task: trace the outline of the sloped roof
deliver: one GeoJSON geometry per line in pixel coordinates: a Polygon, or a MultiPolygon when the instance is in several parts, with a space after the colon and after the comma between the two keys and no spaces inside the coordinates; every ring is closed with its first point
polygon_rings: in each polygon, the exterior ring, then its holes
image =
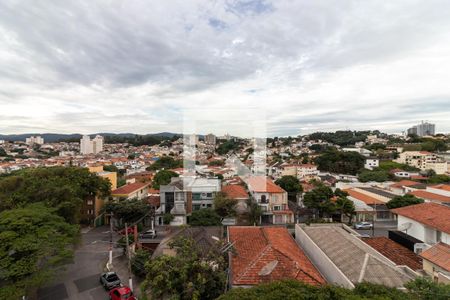
{"type": "Polygon", "coordinates": [[[285,193],[285,191],[280,187],[270,180],[264,176],[251,176],[246,181],[250,190],[256,192],[278,193],[285,193]]]}
{"type": "Polygon", "coordinates": [[[420,257],[412,251],[405,247],[386,237],[371,237],[369,238],[362,238],[363,241],[385,256],[392,261],[398,265],[405,265],[409,267],[414,270],[422,269],[422,261],[420,257]]]}
{"type": "Polygon", "coordinates": [[[314,242],[342,272],[352,283],[367,282],[385,285],[391,287],[400,287],[413,278],[401,269],[387,262],[384,257],[363,242],[340,227],[331,225],[329,226],[306,226],[303,228],[305,232],[314,242]]]}
{"type": "Polygon", "coordinates": [[[446,233],[450,233],[450,207],[443,205],[429,202],[393,209],[391,212],[414,220],[418,222],[446,233]]]}
{"type": "Polygon", "coordinates": [[[234,226],[229,228],[229,240],[233,243],[236,253],[231,255],[232,281],[232,285],[256,285],[262,282],[283,279],[293,279],[314,285],[324,284],[325,280],[292,238],[286,228],[280,227],[252,227],[234,226]]]}
{"type": "Polygon", "coordinates": [[[450,272],[450,245],[447,245],[443,243],[437,243],[432,247],[421,253],[420,256],[424,259],[429,261],[445,270],[450,272]]]}
{"type": "Polygon", "coordinates": [[[127,195],[139,190],[140,190],[150,185],[148,184],[150,183],[135,182],[137,183],[133,183],[125,185],[114,190],[110,193],[114,196],[115,195],[127,195]]]}
{"type": "Polygon", "coordinates": [[[344,191],[348,193],[350,197],[352,197],[365,203],[368,205],[381,204],[385,204],[385,203],[373,197],[360,192],[356,191],[352,189],[344,189],[344,191]]]}
{"type": "Polygon", "coordinates": [[[438,185],[432,186],[432,188],[439,189],[447,191],[450,191],[450,184],[440,184],[438,185]]]}
{"type": "Polygon", "coordinates": [[[450,203],[450,197],[445,196],[433,193],[426,191],[420,190],[416,190],[408,193],[411,194],[419,198],[436,201],[450,203]]]}
{"type": "Polygon", "coordinates": [[[222,192],[226,193],[227,196],[232,199],[245,199],[249,198],[249,196],[246,190],[243,186],[239,185],[224,185],[226,186],[222,186],[222,192]]]}

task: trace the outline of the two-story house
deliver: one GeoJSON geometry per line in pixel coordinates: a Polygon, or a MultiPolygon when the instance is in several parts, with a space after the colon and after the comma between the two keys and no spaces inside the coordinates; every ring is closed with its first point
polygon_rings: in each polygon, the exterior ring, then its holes
{"type": "Polygon", "coordinates": [[[193,211],[205,208],[212,208],[216,193],[221,192],[221,186],[220,179],[216,178],[181,177],[180,177],[174,177],[168,185],[160,185],[160,208],[156,211],[157,219],[157,224],[163,224],[163,220],[164,214],[170,214],[174,217],[170,225],[182,225],[187,224],[187,216],[191,214],[193,211]]]}
{"type": "Polygon", "coordinates": [[[278,224],[294,223],[294,215],[288,206],[288,201],[287,192],[266,177],[262,176],[251,176],[245,180],[251,195],[261,208],[263,213],[261,217],[261,223],[278,224]]]}

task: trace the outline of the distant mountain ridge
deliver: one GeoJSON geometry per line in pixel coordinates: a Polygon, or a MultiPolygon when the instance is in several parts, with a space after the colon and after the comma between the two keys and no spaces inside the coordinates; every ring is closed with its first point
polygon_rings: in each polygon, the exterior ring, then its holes
{"type": "MultiPolygon", "coordinates": [[[[16,134],[4,135],[0,134],[0,140],[13,141],[25,141],[27,137],[34,136],[41,136],[45,141],[50,143],[54,142],[70,140],[79,140],[83,135],[78,133],[70,134],[45,133],[27,133],[25,134],[16,134]]],[[[171,138],[177,135],[183,135],[175,133],[168,132],[160,132],[162,133],[146,134],[122,133],[101,133],[87,134],[91,137],[94,137],[96,135],[100,135],[106,137],[132,137],[136,136],[151,137],[164,137],[171,138]]]]}

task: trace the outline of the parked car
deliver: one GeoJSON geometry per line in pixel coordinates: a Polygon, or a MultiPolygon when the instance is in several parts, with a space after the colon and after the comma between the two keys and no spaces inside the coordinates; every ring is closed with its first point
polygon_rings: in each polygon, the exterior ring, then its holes
{"type": "Polygon", "coordinates": [[[373,224],[369,222],[358,222],[360,223],[356,223],[354,226],[355,229],[371,229],[373,228],[373,224]]]}
{"type": "Polygon", "coordinates": [[[148,230],[140,234],[140,238],[143,239],[153,239],[157,237],[157,235],[156,230],[150,230],[152,229],[148,230]]]}
{"type": "MultiPolygon", "coordinates": [[[[127,232],[128,230],[128,235],[130,235],[134,234],[134,227],[128,227],[127,232]]],[[[122,235],[125,235],[125,228],[121,230],[118,232],[122,235]]]]}
{"type": "Polygon", "coordinates": [[[100,282],[106,290],[109,290],[116,287],[120,286],[121,282],[120,278],[119,278],[115,272],[107,272],[100,275],[100,282]]]}
{"type": "Polygon", "coordinates": [[[109,298],[112,300],[137,300],[139,299],[135,296],[134,295],[130,288],[126,286],[122,286],[114,289],[109,292],[109,298]]]}

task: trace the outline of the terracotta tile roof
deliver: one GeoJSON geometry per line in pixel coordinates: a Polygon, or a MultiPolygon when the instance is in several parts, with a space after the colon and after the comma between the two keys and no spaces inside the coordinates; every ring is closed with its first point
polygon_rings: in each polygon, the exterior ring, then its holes
{"type": "Polygon", "coordinates": [[[350,197],[352,197],[361,201],[362,201],[368,205],[381,204],[385,204],[385,203],[375,198],[360,192],[356,191],[352,189],[344,189],[344,191],[348,193],[350,197]]]}
{"type": "Polygon", "coordinates": [[[426,200],[443,202],[450,203],[450,197],[448,197],[441,195],[433,193],[426,191],[420,190],[416,190],[408,193],[411,194],[419,198],[426,199],[426,200]]]}
{"type": "Polygon", "coordinates": [[[392,261],[398,265],[405,265],[409,267],[414,270],[422,269],[422,259],[412,251],[401,245],[386,237],[372,237],[370,238],[362,238],[363,241],[392,261]]]}
{"type": "Polygon", "coordinates": [[[420,256],[424,259],[444,269],[445,270],[450,272],[450,245],[447,245],[443,243],[437,243],[432,247],[421,253],[420,256]]]}
{"type": "Polygon", "coordinates": [[[149,184],[149,183],[136,182],[131,184],[125,185],[114,190],[110,193],[114,196],[115,195],[127,195],[132,193],[136,191],[144,188],[150,185],[149,184]]]}
{"type": "Polygon", "coordinates": [[[420,204],[412,205],[391,210],[394,213],[414,220],[418,222],[446,233],[450,233],[450,207],[443,205],[429,202],[420,204]]]}
{"type": "Polygon", "coordinates": [[[159,207],[160,205],[160,197],[158,196],[149,196],[147,199],[147,203],[151,205],[152,206],[159,207]]]}
{"type": "Polygon", "coordinates": [[[267,178],[263,176],[252,176],[247,179],[247,183],[249,188],[249,190],[256,192],[278,193],[286,193],[283,189],[267,178]]]}
{"type": "Polygon", "coordinates": [[[246,190],[243,186],[239,185],[226,185],[222,187],[222,192],[226,193],[227,196],[232,199],[247,199],[250,197],[249,196],[246,190]]]}
{"type": "Polygon", "coordinates": [[[448,184],[438,184],[440,185],[433,186],[431,187],[438,189],[444,190],[446,191],[450,191],[450,185],[448,184]]]}
{"type": "Polygon", "coordinates": [[[231,255],[232,281],[232,285],[256,285],[262,282],[289,278],[314,285],[324,284],[325,280],[296,243],[285,227],[248,227],[234,226],[229,228],[229,237],[234,246],[236,253],[231,255]],[[261,274],[269,268],[271,265],[273,269],[268,271],[267,275],[261,274]]]}
{"type": "Polygon", "coordinates": [[[400,181],[395,183],[391,185],[390,186],[390,187],[399,188],[403,187],[404,186],[413,186],[419,184],[418,182],[409,180],[402,180],[400,181]]]}

